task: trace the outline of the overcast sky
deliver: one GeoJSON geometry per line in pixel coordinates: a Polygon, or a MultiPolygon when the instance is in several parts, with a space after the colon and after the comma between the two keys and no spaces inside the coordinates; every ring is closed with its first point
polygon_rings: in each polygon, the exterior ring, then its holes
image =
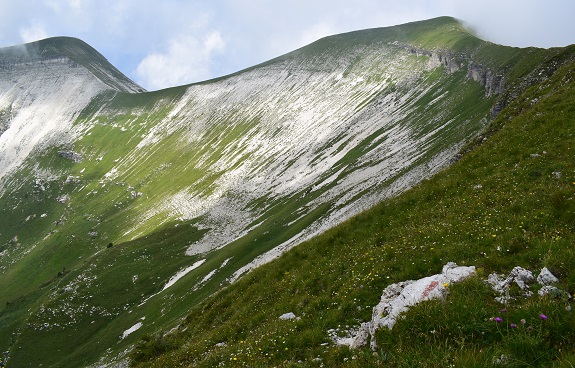
{"type": "Polygon", "coordinates": [[[129,77],[147,89],[152,90],[200,81],[228,74],[270,59],[312,42],[324,36],[355,30],[388,26],[445,15],[456,17],[470,25],[481,38],[501,44],[523,47],[530,46],[544,47],[563,46],[575,43],[575,0],[283,0],[0,0],[0,47],[15,45],[53,36],[70,36],[82,39],[98,50],[113,64],[129,77]]]}

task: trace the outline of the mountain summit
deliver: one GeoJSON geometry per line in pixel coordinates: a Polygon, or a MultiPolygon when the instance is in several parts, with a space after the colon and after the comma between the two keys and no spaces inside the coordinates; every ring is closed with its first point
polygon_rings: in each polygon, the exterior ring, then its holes
{"type": "Polygon", "coordinates": [[[531,86],[547,78],[559,68],[567,50],[518,49],[488,43],[471,35],[456,19],[445,17],[393,27],[367,30],[326,37],[300,49],[248,69],[210,81],[148,93],[120,73],[84,42],[68,38],[49,39],[20,47],[0,49],[0,280],[3,287],[0,293],[0,345],[10,349],[15,366],[83,366],[111,361],[145,334],[174,326],[191,308],[247,272],[378,203],[402,193],[457,161],[464,145],[482,134],[494,116],[531,86]]]}

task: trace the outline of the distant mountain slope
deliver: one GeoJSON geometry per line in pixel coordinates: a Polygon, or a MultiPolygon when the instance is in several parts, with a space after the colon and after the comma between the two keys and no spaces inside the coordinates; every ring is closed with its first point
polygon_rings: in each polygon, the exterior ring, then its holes
{"type": "MultiPolygon", "coordinates": [[[[549,77],[560,65],[566,50],[519,49],[490,44],[474,37],[455,19],[446,17],[394,27],[354,32],[325,38],[288,54],[231,75],[206,82],[145,93],[106,63],[102,56],[75,39],[43,40],[26,65],[10,61],[0,79],[0,111],[6,129],[0,137],[0,255],[0,306],[0,346],[10,346],[20,366],[80,366],[118,355],[144,333],[174,325],[193,306],[254,267],[278,257],[282,252],[364,210],[411,187],[456,161],[462,145],[480,134],[493,116],[531,85],[549,77]]],[[[0,50],[0,59],[15,60],[16,48],[0,50]]]]}
{"type": "Polygon", "coordinates": [[[143,92],[144,90],[126,77],[105,60],[103,56],[82,41],[71,38],[60,37],[48,39],[24,45],[9,47],[0,49],[0,194],[4,189],[5,175],[11,170],[17,168],[32,151],[44,149],[51,145],[67,142],[65,138],[76,116],[96,95],[106,90],[133,92],[143,92]]]}

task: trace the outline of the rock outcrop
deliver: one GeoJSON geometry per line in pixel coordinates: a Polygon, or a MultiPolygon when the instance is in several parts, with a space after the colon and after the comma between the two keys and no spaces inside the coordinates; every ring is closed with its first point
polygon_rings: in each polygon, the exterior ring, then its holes
{"type": "Polygon", "coordinates": [[[449,262],[443,267],[442,273],[416,280],[410,280],[392,284],[384,289],[379,303],[373,308],[372,319],[368,322],[362,323],[360,327],[350,333],[351,337],[339,338],[332,335],[332,339],[336,344],[345,345],[354,348],[366,345],[370,336],[371,338],[370,347],[375,350],[378,346],[375,338],[375,334],[377,330],[384,327],[390,329],[392,329],[400,315],[405,312],[411,307],[424,301],[443,298],[447,292],[449,284],[461,281],[475,274],[476,271],[474,266],[457,266],[454,262],[449,262]]]}

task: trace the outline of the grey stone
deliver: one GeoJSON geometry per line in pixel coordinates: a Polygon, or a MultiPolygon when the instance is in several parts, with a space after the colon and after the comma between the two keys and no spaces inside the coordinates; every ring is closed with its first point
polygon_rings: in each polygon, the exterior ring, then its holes
{"type": "Polygon", "coordinates": [[[537,278],[537,282],[542,285],[550,285],[550,284],[558,282],[558,280],[545,266],[541,271],[537,278]]]}

